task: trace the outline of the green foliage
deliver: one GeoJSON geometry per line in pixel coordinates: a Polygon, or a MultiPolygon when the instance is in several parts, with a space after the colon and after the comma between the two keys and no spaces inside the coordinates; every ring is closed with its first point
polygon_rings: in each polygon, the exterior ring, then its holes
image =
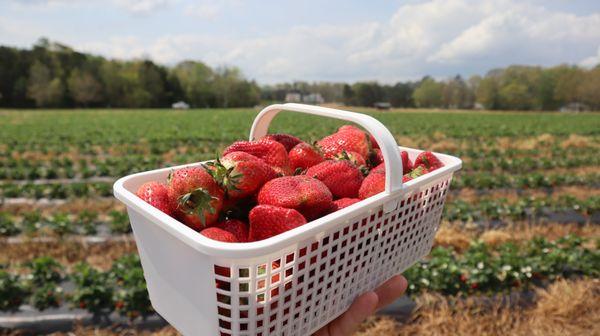
{"type": "Polygon", "coordinates": [[[0,268],[0,311],[15,311],[19,308],[27,294],[26,290],[20,281],[19,276],[11,274],[0,268]]]}
{"type": "Polygon", "coordinates": [[[114,290],[113,286],[109,283],[109,274],[101,272],[93,268],[87,263],[79,263],[74,267],[74,272],[70,277],[73,281],[76,287],[69,297],[74,306],[82,309],[86,309],[96,315],[101,315],[110,313],[114,306],[113,300],[114,290]]]}
{"type": "Polygon", "coordinates": [[[428,77],[423,79],[419,85],[416,88],[413,94],[413,98],[417,107],[442,107],[442,94],[444,89],[444,85],[438,82],[431,78],[428,77]]]}
{"type": "Polygon", "coordinates": [[[62,299],[63,291],[61,287],[54,283],[49,282],[43,284],[38,287],[31,288],[31,294],[30,299],[31,305],[41,311],[46,310],[44,309],[59,307],[61,303],[62,299]]]}
{"type": "Polygon", "coordinates": [[[146,286],[142,268],[140,263],[139,256],[134,254],[121,257],[114,262],[110,272],[113,279],[116,282],[118,289],[115,294],[115,306],[117,311],[121,314],[133,319],[139,316],[145,317],[153,312],[146,286]]]}
{"type": "Polygon", "coordinates": [[[17,225],[14,219],[9,213],[2,211],[0,211],[0,236],[12,236],[17,234],[21,231],[19,227],[17,225]]]}
{"type": "Polygon", "coordinates": [[[193,106],[204,107],[253,106],[257,104],[261,92],[255,82],[246,80],[237,68],[225,68],[214,71],[200,62],[193,63],[207,71],[187,71],[186,62],[171,69],[146,60],[124,61],[108,60],[98,56],[94,56],[77,52],[66,46],[41,38],[31,51],[0,46],[0,106],[21,107],[27,106],[48,107],[100,106],[113,107],[166,107],[179,100],[191,102],[193,106]]]}
{"type": "Polygon", "coordinates": [[[56,284],[62,281],[63,277],[62,274],[63,268],[59,262],[52,258],[47,256],[43,256],[32,260],[25,265],[30,271],[28,278],[30,282],[32,287],[42,286],[47,283],[52,283],[56,284]]]}
{"type": "Polygon", "coordinates": [[[434,248],[427,259],[419,262],[403,273],[409,282],[409,294],[415,294],[425,290],[439,292],[448,295],[476,293],[496,293],[513,289],[545,284],[560,278],[567,278],[583,276],[598,277],[600,273],[600,253],[596,246],[592,249],[584,247],[584,240],[580,237],[569,235],[555,241],[549,241],[539,236],[521,245],[510,242],[494,247],[490,247],[479,241],[475,241],[464,253],[460,254],[450,248],[438,247],[434,248]]]}
{"type": "Polygon", "coordinates": [[[110,219],[109,226],[111,232],[115,234],[123,234],[131,232],[131,227],[129,222],[129,218],[127,214],[122,212],[113,210],[109,214],[110,219]]]}

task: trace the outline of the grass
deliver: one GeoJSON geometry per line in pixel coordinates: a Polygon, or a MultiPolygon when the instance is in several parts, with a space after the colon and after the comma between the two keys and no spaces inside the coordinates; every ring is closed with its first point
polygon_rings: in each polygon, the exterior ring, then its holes
{"type": "Polygon", "coordinates": [[[538,335],[598,335],[600,329],[600,281],[587,279],[575,281],[557,281],[547,288],[535,290],[535,301],[529,306],[522,307],[510,302],[498,300],[492,302],[479,300],[475,298],[463,299],[449,298],[431,294],[424,294],[416,300],[417,308],[408,321],[404,323],[399,322],[390,317],[379,317],[366,322],[355,336],[393,335],[538,335]]]}

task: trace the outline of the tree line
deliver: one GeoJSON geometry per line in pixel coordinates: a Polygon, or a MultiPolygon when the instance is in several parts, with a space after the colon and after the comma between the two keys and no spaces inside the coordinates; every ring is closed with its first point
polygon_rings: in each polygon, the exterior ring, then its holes
{"type": "Polygon", "coordinates": [[[182,100],[195,107],[234,107],[253,106],[259,103],[260,89],[256,82],[245,79],[238,68],[231,67],[222,67],[213,69],[201,62],[191,61],[183,61],[172,67],[158,65],[149,60],[135,60],[129,61],[111,60],[98,56],[78,52],[67,46],[41,39],[29,50],[0,46],[0,107],[166,107],[177,101],[182,100]]]}
{"type": "Polygon", "coordinates": [[[320,94],[325,102],[334,102],[357,106],[371,106],[379,102],[386,102],[395,107],[450,108],[470,109],[481,108],[496,110],[556,110],[566,106],[600,111],[600,65],[590,69],[567,65],[543,68],[538,66],[513,66],[492,70],[483,76],[476,75],[466,79],[458,75],[448,79],[441,80],[426,76],[420,80],[383,84],[374,81],[353,83],[317,82],[296,82],[259,86],[255,81],[246,79],[237,67],[212,68],[199,61],[183,61],[171,67],[159,65],[149,60],[112,60],[76,51],[62,44],[41,39],[30,49],[20,49],[0,46],[0,107],[167,107],[177,101],[185,101],[193,107],[247,107],[263,103],[284,101],[288,93],[320,94]]]}
{"type": "Polygon", "coordinates": [[[378,102],[387,102],[394,107],[408,107],[462,109],[480,108],[494,110],[557,110],[561,108],[600,110],[600,65],[590,69],[569,65],[560,65],[546,68],[535,66],[511,66],[490,71],[484,76],[476,75],[464,80],[460,75],[444,80],[437,80],[428,76],[417,81],[399,82],[395,84],[381,84],[377,82],[358,82],[351,84],[322,82],[318,83],[296,82],[265,86],[262,90],[262,98],[266,100],[280,101],[284,99],[287,92],[319,92],[326,102],[342,102],[347,105],[358,106],[373,106],[378,102]]]}

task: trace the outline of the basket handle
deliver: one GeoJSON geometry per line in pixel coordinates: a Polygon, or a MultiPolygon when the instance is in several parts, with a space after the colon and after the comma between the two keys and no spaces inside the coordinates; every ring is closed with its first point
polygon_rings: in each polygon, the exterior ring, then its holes
{"type": "Polygon", "coordinates": [[[292,103],[285,104],[276,104],[265,107],[256,117],[253,123],[250,133],[250,140],[258,139],[267,134],[269,125],[275,116],[282,110],[298,112],[339,119],[353,122],[361,126],[374,136],[381,150],[385,160],[386,178],[385,193],[390,194],[402,189],[402,179],[403,173],[402,161],[399,153],[398,146],[393,136],[387,128],[378,120],[368,115],[352,112],[318,106],[292,103]]]}

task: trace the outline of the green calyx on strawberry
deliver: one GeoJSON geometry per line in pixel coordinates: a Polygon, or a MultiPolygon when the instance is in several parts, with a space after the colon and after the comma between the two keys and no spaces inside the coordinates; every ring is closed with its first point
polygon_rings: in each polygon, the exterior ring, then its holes
{"type": "Polygon", "coordinates": [[[369,172],[369,168],[365,159],[358,153],[350,151],[343,150],[342,152],[335,156],[335,160],[343,161],[347,161],[351,163],[358,168],[361,172],[363,176],[367,176],[369,172]]]}
{"type": "Polygon", "coordinates": [[[262,160],[246,152],[235,151],[229,153],[221,158],[206,164],[206,168],[216,181],[225,191],[228,197],[238,199],[254,195],[264,183],[276,177],[277,173],[268,165],[262,160]]]}
{"type": "Polygon", "coordinates": [[[229,190],[239,190],[236,186],[243,175],[239,173],[234,173],[235,166],[225,167],[218,156],[214,161],[208,162],[203,165],[209,173],[220,186],[224,189],[227,195],[229,190]]]}
{"type": "Polygon", "coordinates": [[[428,173],[429,171],[425,168],[422,166],[418,166],[415,168],[410,172],[404,175],[403,176],[403,182],[407,182],[415,178],[419,177],[428,173]]]}
{"type": "Polygon", "coordinates": [[[218,198],[213,196],[206,190],[202,188],[198,188],[188,193],[179,196],[177,200],[177,208],[187,215],[197,215],[203,226],[206,226],[206,218],[207,212],[210,214],[216,214],[216,210],[211,203],[218,200],[218,198]]]}
{"type": "Polygon", "coordinates": [[[173,204],[174,213],[176,217],[194,230],[199,230],[216,223],[219,213],[223,206],[224,192],[222,189],[204,167],[187,167],[176,170],[172,173],[169,181],[168,190],[169,198],[173,204]]]}
{"type": "Polygon", "coordinates": [[[414,167],[421,166],[422,166],[429,171],[431,171],[435,170],[444,166],[444,165],[433,153],[429,151],[425,151],[420,153],[415,160],[414,165],[414,167]]]}

